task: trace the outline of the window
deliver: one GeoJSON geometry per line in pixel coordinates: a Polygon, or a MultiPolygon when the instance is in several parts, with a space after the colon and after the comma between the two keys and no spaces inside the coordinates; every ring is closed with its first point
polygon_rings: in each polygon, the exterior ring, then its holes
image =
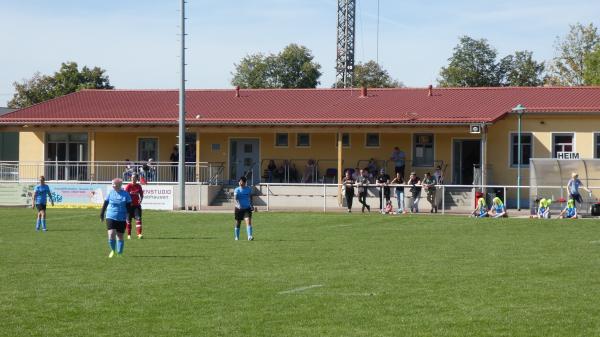
{"type": "Polygon", "coordinates": [[[559,134],[553,134],[553,148],[552,157],[557,159],[557,152],[574,152],[574,134],[570,133],[561,133],[559,134]]]}
{"type": "Polygon", "coordinates": [[[286,133],[276,133],[275,138],[275,146],[280,147],[287,147],[288,145],[288,134],[286,133]]]}
{"type": "Polygon", "coordinates": [[[310,137],[308,133],[298,133],[297,136],[297,142],[296,146],[299,147],[309,147],[310,145],[310,137]]]}
{"type": "MultiPolygon", "coordinates": [[[[532,156],[532,142],[533,138],[531,133],[521,133],[521,165],[525,167],[529,166],[530,159],[532,156]]],[[[511,133],[511,167],[518,167],[518,133],[511,133]]]]}
{"type": "Polygon", "coordinates": [[[434,165],[434,139],[433,134],[414,134],[413,151],[413,166],[418,167],[430,167],[434,165]]]}
{"type": "MultiPolygon", "coordinates": [[[[350,134],[348,133],[342,133],[342,146],[348,148],[350,147],[350,134]]],[[[335,145],[337,149],[337,147],[339,134],[336,134],[336,141],[335,145]]]]}
{"type": "Polygon", "coordinates": [[[212,145],[211,143],[211,151],[214,152],[220,152],[221,148],[221,144],[217,143],[213,143],[212,145]]]}
{"type": "Polygon", "coordinates": [[[138,161],[146,161],[151,158],[156,161],[158,160],[158,138],[138,138],[138,161]]]}
{"type": "Polygon", "coordinates": [[[380,145],[380,138],[378,133],[367,133],[366,136],[366,147],[379,147],[380,145]]]}
{"type": "Polygon", "coordinates": [[[595,149],[594,158],[600,158],[600,133],[595,133],[594,139],[595,149]]]}

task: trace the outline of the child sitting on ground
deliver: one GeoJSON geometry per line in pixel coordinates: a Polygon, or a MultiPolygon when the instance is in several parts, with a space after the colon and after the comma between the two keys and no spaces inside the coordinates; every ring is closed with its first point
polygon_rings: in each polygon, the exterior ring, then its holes
{"type": "Polygon", "coordinates": [[[474,210],[471,214],[470,216],[472,217],[476,217],[481,218],[488,217],[488,211],[485,199],[482,197],[478,199],[476,208],[474,210]]]}
{"type": "Polygon", "coordinates": [[[391,200],[388,200],[384,208],[383,213],[384,214],[394,214],[393,207],[391,200]]]}
{"type": "Polygon", "coordinates": [[[551,200],[542,198],[539,202],[538,210],[537,213],[536,217],[540,219],[549,219],[550,217],[550,208],[551,200]]]}
{"type": "Polygon", "coordinates": [[[577,210],[576,208],[574,199],[569,199],[567,203],[567,205],[565,209],[561,211],[560,215],[559,213],[559,218],[563,219],[564,218],[573,219],[577,219],[577,210]]]}
{"type": "Polygon", "coordinates": [[[503,203],[502,201],[499,197],[495,197],[493,200],[492,206],[489,212],[488,213],[490,217],[498,218],[503,217],[507,217],[507,213],[506,208],[503,203]]]}

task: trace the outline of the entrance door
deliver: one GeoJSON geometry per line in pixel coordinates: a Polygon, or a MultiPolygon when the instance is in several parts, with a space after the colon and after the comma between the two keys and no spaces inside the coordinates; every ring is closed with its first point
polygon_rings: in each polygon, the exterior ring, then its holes
{"type": "Polygon", "coordinates": [[[248,180],[248,184],[253,185],[256,177],[256,182],[260,181],[259,149],[259,139],[232,139],[230,142],[230,172],[229,176],[232,183],[235,183],[239,177],[246,176],[248,180]]]}
{"type": "Polygon", "coordinates": [[[470,140],[454,140],[453,145],[453,184],[464,185],[469,185],[474,183],[474,165],[481,165],[481,141],[469,139],[470,140]]]}

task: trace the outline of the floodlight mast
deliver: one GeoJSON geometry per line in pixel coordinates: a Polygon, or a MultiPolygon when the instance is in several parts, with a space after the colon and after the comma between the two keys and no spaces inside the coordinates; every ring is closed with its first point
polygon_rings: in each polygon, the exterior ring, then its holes
{"type": "Polygon", "coordinates": [[[185,0],[181,0],[180,7],[180,16],[181,42],[180,59],[180,74],[179,107],[179,130],[178,155],[179,159],[178,164],[178,175],[179,197],[179,210],[186,210],[185,197],[185,100],[185,35],[185,0]]]}
{"type": "Polygon", "coordinates": [[[353,86],[354,63],[355,37],[355,22],[356,0],[338,0],[337,21],[337,42],[336,46],[337,50],[336,69],[336,81],[335,86],[349,87],[353,86]]]}

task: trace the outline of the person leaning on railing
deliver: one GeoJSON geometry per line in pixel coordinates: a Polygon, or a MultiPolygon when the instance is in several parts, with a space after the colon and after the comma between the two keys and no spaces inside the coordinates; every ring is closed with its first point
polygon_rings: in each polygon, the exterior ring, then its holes
{"type": "Polygon", "coordinates": [[[349,170],[345,171],[345,176],[342,181],[342,187],[346,201],[347,205],[347,209],[348,213],[351,213],[352,206],[353,202],[354,192],[354,188],[355,180],[353,179],[349,170]]]}
{"type": "Polygon", "coordinates": [[[425,190],[427,195],[427,199],[431,206],[430,214],[431,213],[437,213],[436,194],[436,179],[428,172],[426,172],[422,184],[425,190]]]}
{"type": "Polygon", "coordinates": [[[407,183],[407,184],[411,186],[410,189],[412,200],[412,201],[410,205],[410,209],[411,213],[417,213],[419,212],[418,205],[420,197],[421,189],[422,189],[421,185],[421,181],[419,177],[417,176],[415,172],[411,172],[410,177],[407,183]]]}
{"type": "MultiPolygon", "coordinates": [[[[404,186],[396,186],[395,190],[395,194],[397,199],[397,208],[396,213],[399,214],[405,214],[406,212],[405,208],[404,193],[404,186]]],[[[395,177],[391,182],[391,184],[400,185],[404,185],[404,180],[402,176],[401,172],[396,172],[396,176],[395,177]]]]}
{"type": "Polygon", "coordinates": [[[360,174],[356,182],[357,182],[358,186],[358,200],[362,205],[362,210],[361,210],[364,214],[365,207],[370,213],[370,207],[371,206],[366,203],[366,199],[368,190],[368,186],[370,182],[369,179],[367,170],[366,168],[364,169],[360,169],[360,174]]]}

